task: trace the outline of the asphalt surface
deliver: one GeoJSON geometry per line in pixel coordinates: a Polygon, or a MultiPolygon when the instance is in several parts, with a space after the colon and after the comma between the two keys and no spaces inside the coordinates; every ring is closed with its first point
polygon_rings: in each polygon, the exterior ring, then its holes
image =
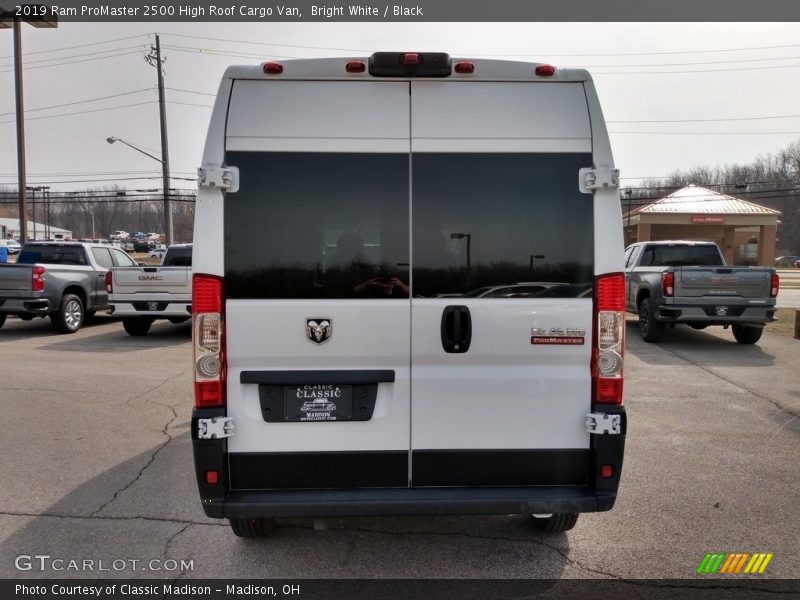
{"type": "Polygon", "coordinates": [[[767,333],[756,347],[735,344],[730,331],[675,329],[658,346],[641,342],[636,324],[629,324],[625,392],[629,428],[622,482],[616,507],[611,512],[582,515],[573,531],[549,537],[532,531],[523,517],[382,518],[281,521],[270,540],[246,541],[234,537],[225,522],[205,518],[195,488],[188,427],[192,402],[190,371],[190,326],[156,322],[148,337],[127,337],[119,323],[102,318],[73,335],[58,336],[47,321],[9,319],[0,332],[0,404],[4,416],[0,450],[0,577],[40,577],[475,578],[692,578],[706,551],[774,552],[766,576],[800,578],[800,465],[800,341],[767,333]],[[95,561],[92,569],[57,571],[34,564],[30,570],[18,571],[19,555],[47,555],[54,559],[95,561]],[[185,570],[164,561],[142,571],[151,560],[193,561],[185,570]],[[110,571],[98,571],[100,560],[110,571]]]}

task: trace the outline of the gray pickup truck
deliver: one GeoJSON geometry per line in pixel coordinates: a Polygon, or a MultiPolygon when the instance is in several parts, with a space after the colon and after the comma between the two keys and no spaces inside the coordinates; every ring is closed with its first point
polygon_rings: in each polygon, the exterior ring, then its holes
{"type": "Polygon", "coordinates": [[[79,329],[86,318],[108,307],[108,298],[105,286],[105,274],[111,266],[133,266],[137,263],[124,252],[107,244],[68,242],[31,242],[23,245],[15,263],[0,264],[0,328],[4,323],[8,315],[15,315],[24,320],[49,316],[55,329],[60,333],[73,333],[79,329]]]}
{"type": "Polygon", "coordinates": [[[703,329],[711,325],[731,326],[735,340],[743,344],[753,344],[759,340],[765,324],[774,320],[776,301],[779,288],[779,279],[775,269],[766,267],[727,267],[719,248],[712,242],[678,241],[658,241],[631,244],[625,251],[626,303],[628,311],[638,313],[641,337],[647,342],[657,342],[662,338],[665,328],[684,323],[696,329],[703,329]]]}

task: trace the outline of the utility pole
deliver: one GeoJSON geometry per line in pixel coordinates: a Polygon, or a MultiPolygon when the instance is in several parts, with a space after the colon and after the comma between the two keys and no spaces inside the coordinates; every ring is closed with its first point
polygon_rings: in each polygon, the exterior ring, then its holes
{"type": "Polygon", "coordinates": [[[27,192],[24,125],[23,80],[22,72],[21,23],[26,22],[35,27],[39,28],[43,27],[50,28],[57,27],[58,21],[57,16],[49,14],[47,7],[38,7],[32,11],[25,10],[29,5],[20,5],[14,10],[6,10],[0,6],[0,29],[9,28],[9,23],[13,23],[14,47],[14,59],[17,144],[18,172],[18,206],[20,226],[20,242],[27,242],[27,192]],[[17,12],[21,12],[29,16],[17,16],[17,12]]]}
{"type": "Polygon", "coordinates": [[[162,59],[161,55],[159,34],[155,34],[155,46],[151,46],[151,52],[144,60],[156,68],[157,74],[160,118],[161,140],[162,183],[164,196],[164,219],[166,240],[168,245],[173,243],[173,222],[170,198],[170,182],[166,114],[163,74],[163,64],[166,59],[162,59]]]}

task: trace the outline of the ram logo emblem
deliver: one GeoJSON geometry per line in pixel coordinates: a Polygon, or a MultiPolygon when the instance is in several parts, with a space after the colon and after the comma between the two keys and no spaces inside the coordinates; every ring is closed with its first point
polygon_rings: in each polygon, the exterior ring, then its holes
{"type": "Polygon", "coordinates": [[[312,319],[306,319],[306,336],[308,340],[318,345],[328,341],[332,335],[332,319],[328,318],[314,318],[312,319]]]}

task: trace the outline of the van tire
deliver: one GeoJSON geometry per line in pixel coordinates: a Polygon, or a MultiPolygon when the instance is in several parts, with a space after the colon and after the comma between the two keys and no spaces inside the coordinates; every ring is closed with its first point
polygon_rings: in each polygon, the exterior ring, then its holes
{"type": "Polygon", "coordinates": [[[760,338],[763,332],[763,327],[753,327],[736,324],[732,324],[732,331],[736,341],[741,344],[755,344],[760,338]]]}
{"type": "Polygon", "coordinates": [[[267,537],[270,532],[274,530],[275,526],[274,519],[260,519],[238,518],[228,519],[233,533],[238,537],[255,539],[267,537]]]}
{"type": "Polygon", "coordinates": [[[688,323],[688,325],[692,328],[696,330],[702,330],[707,328],[709,324],[705,323],[699,322],[697,323],[688,323]]]}
{"type": "Polygon", "coordinates": [[[639,319],[640,333],[642,338],[645,342],[652,343],[660,341],[664,332],[664,325],[655,319],[653,311],[650,302],[648,298],[643,298],[639,305],[639,319]]]}
{"type": "Polygon", "coordinates": [[[576,524],[579,513],[555,513],[548,517],[538,517],[532,516],[532,522],[534,529],[544,533],[552,534],[561,533],[572,529],[576,524]]]}
{"type": "Polygon", "coordinates": [[[143,336],[147,334],[154,320],[144,317],[133,317],[131,318],[123,318],[123,327],[128,334],[132,336],[143,336]]]}
{"type": "Polygon", "coordinates": [[[79,330],[84,321],[85,317],[84,306],[82,300],[77,295],[71,294],[65,294],[62,298],[61,303],[57,311],[50,315],[52,325],[57,332],[63,334],[72,334],[79,330]]]}
{"type": "Polygon", "coordinates": [[[0,314],[0,327],[1,329],[6,320],[7,316],[6,314],[0,314]]]}

